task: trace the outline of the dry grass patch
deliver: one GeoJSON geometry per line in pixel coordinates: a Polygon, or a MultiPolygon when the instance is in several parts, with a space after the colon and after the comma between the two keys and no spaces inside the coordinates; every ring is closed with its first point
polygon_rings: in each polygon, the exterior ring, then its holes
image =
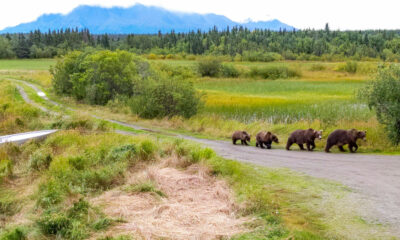
{"type": "Polygon", "coordinates": [[[149,191],[124,191],[124,186],[119,190],[109,191],[92,200],[93,204],[102,206],[106,214],[114,218],[120,218],[126,221],[110,229],[107,233],[129,234],[141,236],[146,239],[170,238],[175,239],[213,239],[223,237],[228,237],[246,231],[243,224],[250,219],[237,216],[238,206],[233,202],[234,197],[232,192],[225,182],[210,175],[207,169],[195,164],[183,171],[169,166],[170,161],[165,161],[155,166],[151,166],[144,172],[133,175],[128,179],[128,185],[137,185],[146,182],[152,182],[154,187],[166,195],[162,196],[149,191]]]}

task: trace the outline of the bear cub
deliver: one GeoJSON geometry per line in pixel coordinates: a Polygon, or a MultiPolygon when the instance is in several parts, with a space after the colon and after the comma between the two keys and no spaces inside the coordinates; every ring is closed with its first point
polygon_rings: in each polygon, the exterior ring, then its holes
{"type": "Polygon", "coordinates": [[[329,153],[331,148],[336,144],[341,152],[345,152],[343,146],[347,144],[350,151],[350,152],[354,153],[357,151],[358,147],[357,142],[356,144],[357,139],[361,139],[366,140],[366,131],[359,131],[355,129],[346,130],[340,129],[338,129],[334,131],[328,136],[327,143],[325,148],[325,152],[329,153]]]}
{"type": "Polygon", "coordinates": [[[291,133],[291,134],[288,139],[286,147],[287,150],[290,150],[291,145],[295,143],[299,146],[301,150],[305,150],[303,144],[306,144],[307,150],[312,152],[315,147],[315,139],[321,139],[322,137],[322,130],[318,131],[317,131],[311,128],[310,128],[306,130],[297,130],[291,133]]]}
{"type": "Polygon", "coordinates": [[[270,132],[266,132],[262,131],[263,132],[259,132],[256,136],[256,147],[264,148],[264,144],[265,145],[267,149],[271,149],[272,142],[279,143],[279,141],[276,135],[275,135],[270,132]]]}
{"type": "Polygon", "coordinates": [[[249,141],[250,143],[250,135],[245,131],[235,131],[232,136],[232,141],[234,145],[236,145],[236,141],[239,140],[240,140],[242,145],[250,145],[246,142],[249,141]]]}

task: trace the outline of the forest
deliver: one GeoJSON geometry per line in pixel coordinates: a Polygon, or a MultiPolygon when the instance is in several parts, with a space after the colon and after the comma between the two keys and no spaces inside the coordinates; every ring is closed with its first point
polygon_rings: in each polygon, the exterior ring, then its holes
{"type": "Polygon", "coordinates": [[[0,58],[4,59],[17,58],[50,58],[64,55],[71,50],[84,50],[88,48],[115,50],[125,50],[138,54],[147,54],[152,59],[193,59],[197,55],[205,55],[226,56],[227,61],[260,61],[265,62],[283,60],[302,60],[341,61],[345,60],[382,61],[396,62],[400,60],[400,30],[380,30],[346,31],[330,30],[328,23],[324,30],[301,30],[287,31],[283,29],[279,31],[262,30],[262,29],[251,31],[242,27],[219,29],[215,27],[207,32],[193,31],[186,33],[177,33],[173,31],[169,33],[161,33],[150,35],[140,35],[130,34],[126,35],[110,34],[97,35],[93,34],[87,29],[68,29],[50,30],[46,32],[35,31],[25,34],[6,34],[0,35],[0,58]]]}

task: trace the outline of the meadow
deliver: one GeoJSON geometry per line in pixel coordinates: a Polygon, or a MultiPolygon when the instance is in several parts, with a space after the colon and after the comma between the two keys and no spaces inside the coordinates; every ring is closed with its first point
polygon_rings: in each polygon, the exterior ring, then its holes
{"type": "MultiPolygon", "coordinates": [[[[51,75],[45,69],[56,62],[54,60],[24,61],[18,61],[11,60],[2,62],[0,66],[12,66],[11,70],[1,70],[0,76],[25,80],[41,85],[54,99],[58,99],[85,112],[93,112],[101,116],[128,121],[134,121],[149,127],[194,134],[209,138],[229,139],[232,132],[238,129],[248,130],[253,137],[258,131],[272,131],[277,134],[282,144],[276,147],[282,148],[289,133],[295,129],[311,127],[324,130],[324,139],[328,133],[338,128],[368,130],[368,140],[358,151],[368,153],[400,153],[400,148],[390,144],[381,125],[377,122],[374,111],[370,110],[366,104],[357,97],[357,92],[374,77],[380,62],[356,62],[356,68],[349,70],[346,62],[330,62],[290,61],[265,63],[257,62],[223,62],[223,64],[234,66],[239,72],[239,77],[200,77],[196,72],[197,60],[148,60],[152,64],[158,66],[169,66],[174,72],[176,68],[191,77],[197,90],[203,95],[204,105],[196,116],[186,119],[177,117],[166,119],[145,120],[131,114],[129,108],[118,102],[109,103],[107,107],[93,106],[76,102],[68,98],[60,98],[54,95],[51,86],[51,75]],[[273,80],[250,76],[250,72],[255,68],[278,67],[289,67],[300,73],[299,76],[273,80]]],[[[318,150],[324,146],[324,140],[317,144],[318,150]]]]}

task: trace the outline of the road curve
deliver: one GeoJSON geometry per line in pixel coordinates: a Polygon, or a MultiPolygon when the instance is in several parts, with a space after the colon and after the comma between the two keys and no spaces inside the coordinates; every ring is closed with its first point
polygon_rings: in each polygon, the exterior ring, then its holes
{"type": "MultiPolygon", "coordinates": [[[[249,146],[234,145],[230,142],[215,140],[201,139],[184,135],[175,135],[178,137],[198,142],[207,146],[213,149],[222,157],[239,161],[268,167],[289,168],[306,174],[315,177],[333,180],[341,183],[353,189],[359,193],[367,200],[371,202],[373,207],[372,211],[381,222],[392,226],[395,233],[400,236],[400,156],[371,155],[346,153],[340,154],[332,153],[328,154],[323,152],[289,151],[278,149],[267,150],[249,146]]],[[[151,129],[133,124],[121,122],[115,120],[103,119],[108,121],[136,129],[152,132],[155,132],[151,129]]],[[[36,88],[35,91],[41,91],[36,88]]]]}

